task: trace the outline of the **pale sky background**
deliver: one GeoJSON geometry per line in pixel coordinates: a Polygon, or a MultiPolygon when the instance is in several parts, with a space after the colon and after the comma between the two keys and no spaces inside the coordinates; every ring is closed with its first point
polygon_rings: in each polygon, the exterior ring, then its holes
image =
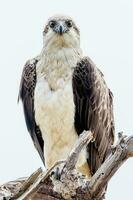
{"type": "MultiPolygon", "coordinates": [[[[0,50],[1,54],[0,67],[0,92],[1,90],[0,106],[0,183],[15,179],[19,177],[31,175],[30,174],[42,165],[41,161],[36,151],[33,146],[31,139],[27,131],[23,115],[22,106],[17,104],[17,97],[22,69],[27,59],[34,57],[41,51],[42,45],[42,31],[48,17],[57,13],[62,13],[72,16],[80,27],[81,33],[81,45],[85,55],[90,56],[97,66],[101,69],[105,76],[108,85],[114,93],[115,121],[116,123],[116,133],[123,130],[125,134],[129,135],[133,134],[133,119],[132,115],[133,111],[133,0],[46,0],[11,0],[0,0],[0,50]]],[[[108,188],[107,200],[112,200],[119,199],[123,200],[128,199],[132,199],[133,177],[132,171],[133,169],[133,159],[130,159],[123,165],[110,182],[108,188]]]]}

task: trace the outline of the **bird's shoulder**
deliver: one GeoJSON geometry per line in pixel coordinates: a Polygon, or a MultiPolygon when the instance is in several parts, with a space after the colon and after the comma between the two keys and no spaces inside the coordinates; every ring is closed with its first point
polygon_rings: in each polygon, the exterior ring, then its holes
{"type": "Polygon", "coordinates": [[[36,71],[36,65],[39,60],[36,58],[31,59],[27,60],[27,61],[24,66],[22,76],[26,81],[27,79],[28,77],[28,79],[34,75],[35,75],[36,71]]]}
{"type": "Polygon", "coordinates": [[[36,66],[39,60],[37,56],[36,58],[30,59],[26,62],[23,68],[22,74],[21,76],[21,80],[19,90],[19,98],[22,99],[23,99],[26,94],[28,93],[31,97],[33,96],[33,92],[35,87],[36,79],[36,66]]]}
{"type": "Polygon", "coordinates": [[[77,64],[74,70],[73,76],[78,77],[87,77],[88,74],[90,78],[92,76],[94,78],[96,78],[96,76],[99,76],[99,78],[104,78],[104,74],[101,71],[88,56],[81,58],[77,64]]]}
{"type": "Polygon", "coordinates": [[[105,89],[106,91],[108,90],[104,77],[103,73],[100,70],[93,62],[89,57],[83,57],[77,64],[74,70],[73,75],[73,88],[77,87],[76,88],[78,89],[78,93],[80,97],[80,93],[84,96],[85,94],[85,96],[91,93],[94,94],[94,92],[96,93],[100,90],[101,90],[105,89]]]}

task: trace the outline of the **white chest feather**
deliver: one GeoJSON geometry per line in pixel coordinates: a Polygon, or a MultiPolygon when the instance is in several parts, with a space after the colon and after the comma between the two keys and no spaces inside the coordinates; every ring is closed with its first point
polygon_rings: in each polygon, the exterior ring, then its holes
{"type": "Polygon", "coordinates": [[[41,130],[45,144],[44,151],[45,149],[45,156],[46,164],[49,168],[52,164],[55,164],[53,162],[60,159],[66,158],[66,157],[70,151],[70,145],[72,149],[73,143],[77,137],[77,135],[74,129],[74,106],[72,92],[71,82],[70,82],[63,88],[56,91],[51,91],[49,87],[47,82],[43,79],[44,80],[39,80],[36,87],[35,97],[35,106],[36,120],[41,129],[41,130]]]}
{"type": "MultiPolygon", "coordinates": [[[[35,90],[35,99],[34,103],[35,111],[35,115],[36,121],[39,126],[41,130],[45,145],[44,146],[44,150],[46,166],[48,168],[50,167],[58,160],[66,159],[76,141],[78,137],[74,127],[74,122],[75,108],[73,100],[72,81],[72,69],[70,65],[74,66],[79,59],[75,57],[71,63],[71,59],[67,60],[64,56],[63,59],[57,57],[56,59],[51,59],[45,63],[44,69],[42,66],[43,61],[40,66],[37,70],[37,82],[35,90]]],[[[83,151],[78,162],[79,168],[84,165],[86,165],[86,160],[85,151],[83,151]]],[[[88,172],[84,173],[87,174],[88,172]]]]}

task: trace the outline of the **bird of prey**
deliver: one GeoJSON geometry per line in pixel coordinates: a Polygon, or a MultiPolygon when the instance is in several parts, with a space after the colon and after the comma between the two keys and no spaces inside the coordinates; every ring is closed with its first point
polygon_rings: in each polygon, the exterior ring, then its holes
{"type": "Polygon", "coordinates": [[[36,57],[26,62],[22,74],[19,93],[19,98],[22,100],[25,118],[28,130],[36,148],[46,168],[48,169],[57,161],[66,159],[73,147],[79,135],[85,130],[91,130],[94,136],[94,141],[89,144],[80,154],[76,167],[76,170],[89,177],[90,177],[94,174],[104,161],[110,152],[114,139],[114,129],[113,106],[113,97],[104,80],[103,74],[88,57],[84,57],[80,45],[80,32],[74,21],[69,16],[56,15],[50,18],[49,17],[43,32],[43,47],[41,53],[36,57]]]}

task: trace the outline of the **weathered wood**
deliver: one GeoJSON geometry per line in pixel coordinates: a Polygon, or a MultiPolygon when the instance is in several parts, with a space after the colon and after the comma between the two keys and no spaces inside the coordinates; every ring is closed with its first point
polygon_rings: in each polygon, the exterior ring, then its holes
{"type": "Polygon", "coordinates": [[[79,138],[76,143],[73,149],[68,157],[66,161],[65,170],[68,171],[73,170],[75,167],[80,153],[84,146],[87,146],[93,138],[93,133],[92,135],[91,131],[83,131],[83,132],[79,137],[79,138]]]}
{"type": "MultiPolygon", "coordinates": [[[[55,167],[56,166],[60,164],[66,162],[64,161],[59,161],[55,163],[53,167],[49,170],[48,171],[39,173],[39,174],[34,181],[35,182],[28,182],[28,179],[27,181],[26,180],[27,184],[26,183],[27,187],[28,188],[24,187],[24,191],[23,189],[23,186],[21,187],[19,192],[12,197],[12,200],[18,199],[19,200],[31,198],[36,192],[39,188],[42,182],[50,176],[50,174],[55,167]],[[23,190],[23,192],[21,191],[23,190]]],[[[29,180],[31,180],[33,175],[31,175],[31,178],[30,176],[29,180]]]]}
{"type": "Polygon", "coordinates": [[[102,189],[109,181],[115,173],[120,167],[129,157],[133,157],[133,136],[127,138],[124,136],[123,135],[115,146],[113,146],[111,155],[109,156],[98,170],[91,179],[89,186],[89,190],[92,196],[97,196],[102,189]]]}
{"type": "Polygon", "coordinates": [[[4,199],[16,199],[23,200],[21,199],[30,200],[38,200],[42,199],[49,200],[71,199],[78,200],[82,199],[83,200],[101,200],[103,199],[102,195],[103,189],[110,180],[115,173],[120,167],[128,158],[133,157],[133,136],[126,137],[119,133],[119,142],[112,147],[112,152],[109,156],[89,181],[85,176],[75,171],[75,166],[80,152],[85,145],[93,139],[92,132],[86,131],[79,139],[75,145],[72,151],[66,161],[60,161],[55,164],[50,170],[44,173],[39,169],[27,179],[19,179],[13,182],[8,183],[0,187],[0,200],[4,199]],[[64,165],[62,171],[60,180],[58,180],[53,176],[51,172],[58,166],[58,167],[62,164],[64,165]]]}

